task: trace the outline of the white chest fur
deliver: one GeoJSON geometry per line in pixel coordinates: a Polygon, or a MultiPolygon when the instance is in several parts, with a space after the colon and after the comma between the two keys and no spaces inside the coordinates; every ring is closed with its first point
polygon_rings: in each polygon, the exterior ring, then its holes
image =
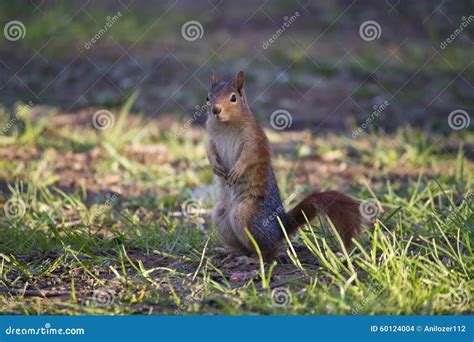
{"type": "Polygon", "coordinates": [[[230,170],[235,164],[239,156],[240,151],[243,141],[242,134],[239,130],[234,127],[223,125],[218,125],[218,127],[213,127],[209,129],[209,139],[213,140],[216,146],[219,157],[224,167],[230,170]]]}

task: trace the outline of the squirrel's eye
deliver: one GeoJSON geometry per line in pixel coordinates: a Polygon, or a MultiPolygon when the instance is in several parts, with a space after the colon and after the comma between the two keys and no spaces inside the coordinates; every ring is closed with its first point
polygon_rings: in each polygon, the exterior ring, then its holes
{"type": "Polygon", "coordinates": [[[206,101],[208,104],[210,101],[209,96],[207,96],[206,101]]]}
{"type": "Polygon", "coordinates": [[[236,95],[234,94],[232,94],[230,98],[231,103],[232,102],[236,102],[237,100],[236,95]]]}

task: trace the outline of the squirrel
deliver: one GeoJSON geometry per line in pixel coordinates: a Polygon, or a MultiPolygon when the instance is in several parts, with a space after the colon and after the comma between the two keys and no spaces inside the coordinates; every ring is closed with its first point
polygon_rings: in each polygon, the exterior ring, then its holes
{"type": "Polygon", "coordinates": [[[274,258],[284,237],[283,228],[290,235],[306,222],[306,218],[311,220],[321,213],[329,217],[338,231],[346,247],[350,247],[353,239],[359,231],[362,219],[359,209],[359,201],[337,191],[312,192],[292,209],[285,213],[271,162],[271,154],[268,139],[264,131],[255,118],[248,104],[244,89],[244,72],[240,71],[230,82],[219,82],[213,70],[211,80],[211,88],[207,98],[208,118],[206,123],[208,134],[206,150],[210,166],[217,179],[217,202],[212,210],[211,219],[220,240],[234,252],[243,252],[248,255],[255,254],[256,250],[246,230],[252,235],[266,261],[274,258]],[[277,212],[283,227],[273,218],[277,212]]]}

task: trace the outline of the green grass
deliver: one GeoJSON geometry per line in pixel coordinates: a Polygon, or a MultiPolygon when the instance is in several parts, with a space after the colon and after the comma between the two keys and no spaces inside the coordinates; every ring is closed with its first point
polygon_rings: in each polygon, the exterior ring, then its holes
{"type": "MultiPolygon", "coordinates": [[[[464,314],[473,312],[473,217],[472,192],[474,182],[471,149],[474,138],[468,131],[452,133],[448,136],[428,135],[410,127],[388,136],[379,132],[363,133],[354,142],[341,135],[313,136],[305,131],[296,136],[278,132],[268,132],[274,148],[304,142],[291,157],[282,153],[275,153],[274,160],[283,198],[289,198],[298,184],[303,191],[316,187],[344,189],[361,200],[377,200],[382,210],[373,224],[365,228],[353,249],[345,250],[331,226],[317,221],[307,225],[283,247],[278,262],[264,265],[261,261],[227,257],[211,226],[208,211],[213,202],[197,195],[195,191],[211,183],[212,177],[205,156],[205,132],[200,128],[187,129],[178,139],[175,135],[180,126],[164,127],[156,120],[148,122],[142,117],[128,115],[133,97],[115,116],[115,125],[105,130],[96,130],[89,124],[57,125],[51,112],[33,120],[28,109],[20,106],[19,121],[0,139],[0,183],[5,187],[0,200],[0,272],[0,311],[5,314],[406,314],[464,314]],[[313,163],[329,170],[318,172],[318,184],[311,184],[304,177],[313,163]],[[186,215],[181,206],[190,200],[202,207],[198,215],[186,215]],[[339,153],[336,159],[329,157],[335,152],[339,153]]],[[[10,119],[4,112],[1,121],[2,128],[10,119]]],[[[289,202],[289,208],[299,199],[299,194],[289,202]]]]}

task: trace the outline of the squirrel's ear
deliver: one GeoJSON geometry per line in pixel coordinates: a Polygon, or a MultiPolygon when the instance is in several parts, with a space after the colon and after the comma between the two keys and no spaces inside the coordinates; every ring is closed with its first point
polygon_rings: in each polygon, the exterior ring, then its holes
{"type": "Polygon", "coordinates": [[[236,76],[234,79],[233,84],[236,90],[240,93],[242,88],[243,88],[244,82],[244,72],[242,71],[240,71],[236,76]]]}
{"type": "Polygon", "coordinates": [[[216,74],[215,74],[214,70],[212,70],[211,75],[211,86],[213,87],[218,84],[218,82],[216,74]]]}

